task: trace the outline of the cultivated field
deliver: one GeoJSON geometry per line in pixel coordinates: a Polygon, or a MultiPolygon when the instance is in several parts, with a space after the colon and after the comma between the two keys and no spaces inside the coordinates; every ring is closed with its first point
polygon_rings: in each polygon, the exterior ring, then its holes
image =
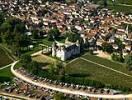
{"type": "Polygon", "coordinates": [[[11,63],[13,61],[8,57],[8,53],[7,55],[6,53],[0,46],[0,67],[4,66],[11,63]]]}
{"type": "MultiPolygon", "coordinates": [[[[113,0],[107,0],[108,4],[108,8],[114,11],[118,12],[131,13],[132,13],[132,0],[115,0],[114,5],[112,1],[113,0]]],[[[103,7],[103,0],[92,0],[96,2],[94,3],[101,4],[103,7]]]]}
{"type": "MultiPolygon", "coordinates": [[[[115,0],[115,3],[122,4],[132,5],[132,0],[115,0]]],[[[102,2],[104,1],[102,0],[92,0],[97,3],[102,2]]],[[[106,0],[109,2],[107,3],[112,3],[112,0],[106,0]]]]}
{"type": "MultiPolygon", "coordinates": [[[[86,75],[85,76],[85,78],[89,79],[98,81],[109,86],[109,85],[118,86],[127,87],[131,88],[132,86],[132,73],[127,71],[125,67],[121,64],[120,64],[104,59],[91,55],[87,54],[89,55],[82,56],[84,57],[79,58],[71,63],[67,65],[66,69],[66,73],[71,74],[80,74],[78,75],[82,76],[86,75]],[[115,69],[117,71],[114,71],[110,69],[109,68],[115,69]],[[104,66],[109,67],[107,68],[105,68],[101,66],[104,66]],[[98,63],[102,65],[98,65],[95,63],[98,63]],[[123,72],[125,74],[123,74],[119,72],[123,72]],[[131,76],[126,76],[129,74],[131,76]],[[85,60],[90,60],[90,62],[88,61],[85,60]]],[[[84,77],[81,77],[83,78],[84,78],[84,77]]]]}

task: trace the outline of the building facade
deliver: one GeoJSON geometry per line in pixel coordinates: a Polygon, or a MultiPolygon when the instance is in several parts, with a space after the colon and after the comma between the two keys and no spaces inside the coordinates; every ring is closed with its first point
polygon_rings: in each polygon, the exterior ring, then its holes
{"type": "Polygon", "coordinates": [[[54,43],[53,41],[52,48],[52,56],[55,57],[59,58],[63,61],[64,61],[72,57],[73,56],[79,55],[80,53],[80,45],[79,41],[78,41],[74,43],[68,42],[70,41],[65,41],[65,43],[60,43],[56,41],[54,43]]]}

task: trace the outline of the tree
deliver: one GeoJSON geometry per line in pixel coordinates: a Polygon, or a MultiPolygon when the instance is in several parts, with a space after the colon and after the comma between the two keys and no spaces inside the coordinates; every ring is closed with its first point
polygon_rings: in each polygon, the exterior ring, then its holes
{"type": "Polygon", "coordinates": [[[106,52],[111,53],[113,52],[113,46],[110,44],[106,42],[105,42],[103,43],[102,44],[102,50],[106,52]]]}
{"type": "Polygon", "coordinates": [[[124,59],[121,54],[116,53],[112,53],[111,57],[113,59],[111,60],[122,62],[124,62],[124,59]]]}
{"type": "Polygon", "coordinates": [[[25,48],[25,46],[28,50],[28,47],[31,43],[31,39],[27,36],[23,34],[19,35],[21,36],[19,41],[21,48],[25,48]]]}
{"type": "Polygon", "coordinates": [[[2,42],[2,38],[0,33],[0,44],[2,42]]]}
{"type": "Polygon", "coordinates": [[[62,62],[56,62],[50,65],[49,66],[49,70],[48,70],[50,74],[64,75],[65,73],[64,66],[62,62]]]}
{"type": "Polygon", "coordinates": [[[127,69],[131,71],[132,69],[132,54],[130,54],[125,57],[125,61],[126,67],[129,68],[127,69]]]}
{"type": "Polygon", "coordinates": [[[40,31],[36,30],[33,30],[32,32],[32,36],[34,39],[38,39],[39,38],[38,33],[40,31]]]}
{"type": "Polygon", "coordinates": [[[68,39],[68,41],[73,42],[77,42],[75,41],[80,40],[80,35],[77,33],[70,32],[66,32],[66,36],[68,39]]]}
{"type": "Polygon", "coordinates": [[[32,60],[30,55],[24,54],[26,55],[22,55],[20,59],[22,59],[20,61],[22,65],[24,68],[28,67],[28,64],[30,64],[32,60]]]}
{"type": "Polygon", "coordinates": [[[108,5],[107,0],[103,0],[104,4],[104,7],[107,7],[108,5]]]}
{"type": "Polygon", "coordinates": [[[8,31],[6,32],[1,33],[2,38],[2,42],[6,43],[8,45],[12,45],[13,40],[14,38],[14,34],[13,34],[8,31]]]}
{"type": "Polygon", "coordinates": [[[27,68],[28,71],[36,75],[38,75],[40,70],[39,64],[35,61],[32,61],[27,68]]]}
{"type": "Polygon", "coordinates": [[[1,32],[8,32],[6,31],[11,32],[12,28],[11,24],[7,22],[4,22],[1,26],[0,28],[1,32]]]}
{"type": "Polygon", "coordinates": [[[1,25],[4,21],[4,15],[1,11],[0,14],[0,27],[1,25]]]}
{"type": "Polygon", "coordinates": [[[48,72],[53,75],[54,73],[55,75],[55,71],[54,64],[50,64],[48,67],[48,72]]]}
{"type": "Polygon", "coordinates": [[[17,32],[21,33],[25,33],[26,28],[25,27],[24,23],[18,23],[15,25],[14,32],[18,33],[17,32]]]}
{"type": "Polygon", "coordinates": [[[115,39],[115,44],[118,45],[119,51],[121,53],[122,53],[122,49],[124,49],[125,45],[123,45],[122,41],[118,38],[115,39]]]}
{"type": "Polygon", "coordinates": [[[51,29],[48,33],[48,40],[52,40],[57,39],[60,35],[60,33],[58,29],[56,28],[51,29]]]}

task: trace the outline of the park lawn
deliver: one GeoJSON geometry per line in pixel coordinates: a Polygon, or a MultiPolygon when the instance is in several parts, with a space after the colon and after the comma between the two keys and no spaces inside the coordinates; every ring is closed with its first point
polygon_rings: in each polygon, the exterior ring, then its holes
{"type": "Polygon", "coordinates": [[[12,61],[5,52],[4,49],[3,50],[0,46],[0,67],[10,64],[12,61]]]}
{"type": "Polygon", "coordinates": [[[116,86],[120,86],[128,88],[131,88],[132,86],[132,78],[130,77],[125,76],[121,74],[114,72],[108,69],[103,68],[95,64],[88,62],[85,61],[79,58],[80,59],[78,59],[71,63],[66,66],[66,74],[74,74],[78,75],[76,74],[80,75],[83,78],[82,76],[86,75],[85,78],[101,82],[102,83],[108,86],[111,85],[116,86]]]}
{"type": "Polygon", "coordinates": [[[10,70],[10,67],[8,67],[2,70],[0,70],[0,83],[6,81],[11,81],[14,76],[13,75],[10,70]]]}
{"type": "Polygon", "coordinates": [[[132,72],[130,71],[128,71],[128,70],[125,65],[125,64],[120,63],[116,62],[106,59],[93,55],[89,54],[87,54],[83,56],[82,57],[89,60],[100,64],[114,69],[122,72],[127,74],[132,75],[132,72]]]}

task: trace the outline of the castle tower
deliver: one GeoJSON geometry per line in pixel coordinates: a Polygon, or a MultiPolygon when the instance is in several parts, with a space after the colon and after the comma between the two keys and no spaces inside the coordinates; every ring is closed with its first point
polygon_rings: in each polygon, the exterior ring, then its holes
{"type": "Polygon", "coordinates": [[[61,60],[64,61],[67,59],[66,54],[65,46],[60,47],[62,48],[62,52],[60,53],[62,53],[61,60]]]}
{"type": "Polygon", "coordinates": [[[78,55],[80,52],[80,43],[78,39],[76,42],[76,44],[78,47],[78,55]]]}
{"type": "Polygon", "coordinates": [[[57,43],[53,42],[52,47],[52,56],[55,57],[56,55],[56,44],[57,43]]]}

